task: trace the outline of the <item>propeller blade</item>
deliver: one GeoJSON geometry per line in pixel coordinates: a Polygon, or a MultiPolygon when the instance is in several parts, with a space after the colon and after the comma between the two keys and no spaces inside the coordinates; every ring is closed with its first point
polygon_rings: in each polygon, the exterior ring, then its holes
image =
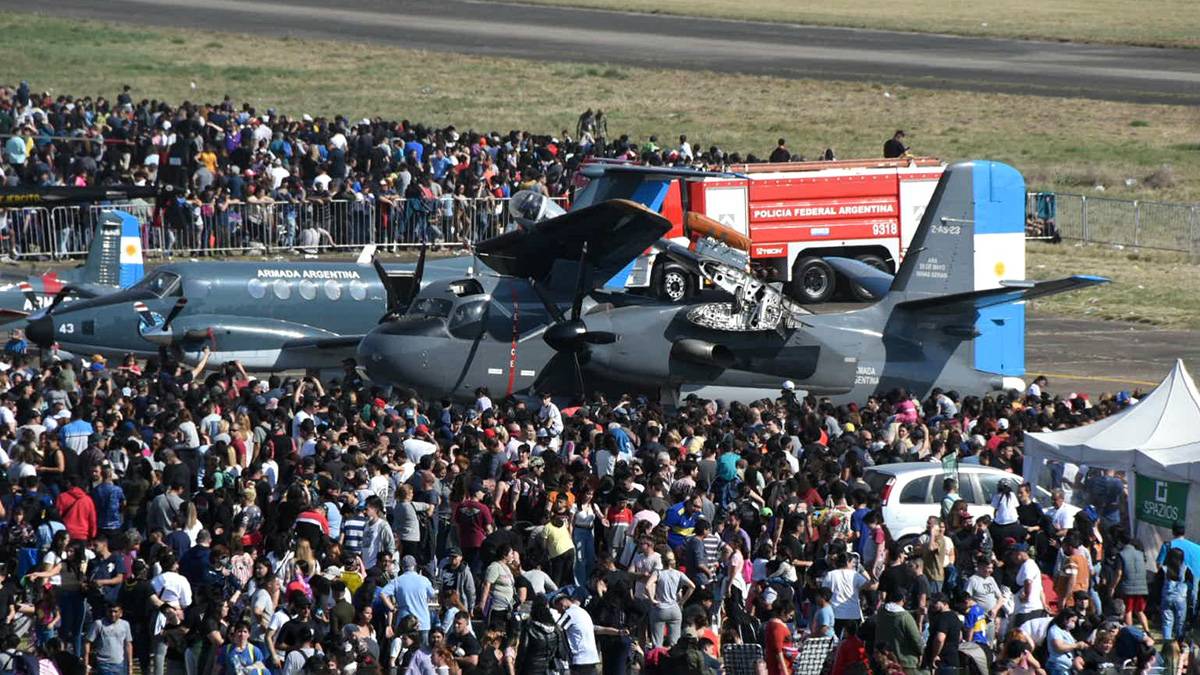
{"type": "Polygon", "coordinates": [[[38,306],[38,300],[37,295],[34,291],[33,286],[27,282],[19,282],[18,287],[32,308],[36,309],[38,306]]]}
{"type": "Polygon", "coordinates": [[[133,307],[134,311],[138,314],[142,322],[147,326],[152,326],[154,322],[153,317],[148,307],[144,302],[139,301],[134,303],[133,307]]]}
{"type": "Polygon", "coordinates": [[[587,396],[586,387],[582,370],[582,365],[580,359],[580,353],[577,351],[572,354],[577,386],[577,392],[581,403],[586,402],[587,396]]]}
{"type": "Polygon", "coordinates": [[[56,294],[53,299],[47,310],[47,314],[52,313],[57,306],[64,300],[69,293],[75,292],[76,289],[70,286],[63,286],[56,294]]]}
{"type": "Polygon", "coordinates": [[[427,242],[422,241],[417,263],[415,269],[411,295],[406,302],[406,306],[412,303],[419,293],[424,273],[428,246],[427,242]]]}
{"type": "Polygon", "coordinates": [[[556,323],[561,323],[565,321],[565,318],[558,306],[551,302],[544,290],[536,281],[531,278],[529,282],[544,307],[556,323]]]}
{"type": "Polygon", "coordinates": [[[587,290],[585,287],[586,281],[586,271],[585,264],[588,252],[588,242],[584,241],[582,247],[578,266],[576,292],[572,305],[571,316],[571,321],[578,321],[581,314],[582,302],[587,290]]]}
{"type": "Polygon", "coordinates": [[[617,340],[617,335],[613,333],[604,331],[586,331],[579,337],[582,341],[588,344],[602,345],[603,344],[614,344],[617,340]]]}
{"type": "Polygon", "coordinates": [[[162,327],[163,332],[168,331],[172,322],[184,308],[188,301],[186,297],[180,297],[176,302],[169,312],[162,327]]]}

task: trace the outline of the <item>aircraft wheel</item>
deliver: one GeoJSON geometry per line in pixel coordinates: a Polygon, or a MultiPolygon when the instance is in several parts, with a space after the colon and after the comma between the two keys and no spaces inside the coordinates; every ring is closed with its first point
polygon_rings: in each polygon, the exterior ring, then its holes
{"type": "Polygon", "coordinates": [[[833,294],[836,288],[836,274],[832,267],[820,257],[807,257],[800,259],[795,263],[790,287],[791,295],[799,302],[809,304],[816,304],[826,302],[833,294]]]}
{"type": "Polygon", "coordinates": [[[685,269],[676,265],[666,265],[657,271],[654,286],[655,292],[660,299],[670,302],[681,302],[686,300],[695,293],[695,281],[692,275],[685,269]]]}
{"type": "MultiPolygon", "coordinates": [[[[855,257],[857,260],[885,272],[891,272],[886,262],[882,257],[872,254],[864,254],[855,257]]],[[[866,302],[870,302],[878,300],[864,288],[857,284],[849,283],[850,291],[855,300],[866,302]]]]}

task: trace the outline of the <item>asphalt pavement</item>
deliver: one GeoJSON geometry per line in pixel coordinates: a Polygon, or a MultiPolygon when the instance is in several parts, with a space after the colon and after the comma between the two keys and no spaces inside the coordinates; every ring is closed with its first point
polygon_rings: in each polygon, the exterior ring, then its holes
{"type": "Polygon", "coordinates": [[[723,20],[459,0],[250,0],[60,0],[32,5],[25,0],[0,0],[0,10],[27,11],[141,24],[257,34],[371,42],[425,50],[558,61],[606,63],[634,66],[769,75],[781,77],[868,81],[957,90],[990,91],[1148,103],[1200,104],[1200,50],[1150,48],[981,38],[723,20]]]}
{"type": "Polygon", "coordinates": [[[1190,372],[1200,375],[1200,331],[1190,330],[1161,329],[1111,321],[1072,319],[1034,315],[1027,319],[1026,360],[1027,380],[1044,373],[1050,381],[1050,390],[1057,393],[1076,392],[1099,393],[1152,388],[1164,378],[1178,359],[1182,358],[1190,372]]]}

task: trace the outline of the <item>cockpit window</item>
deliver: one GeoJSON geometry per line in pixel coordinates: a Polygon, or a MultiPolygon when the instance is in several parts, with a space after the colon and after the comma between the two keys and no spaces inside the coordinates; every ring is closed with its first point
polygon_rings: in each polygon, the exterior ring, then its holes
{"type": "Polygon", "coordinates": [[[171,295],[179,295],[181,286],[179,275],[169,271],[158,270],[147,276],[137,283],[132,288],[149,291],[159,298],[171,295]]]}
{"type": "Polygon", "coordinates": [[[414,303],[410,311],[411,315],[423,316],[433,318],[447,318],[450,314],[453,304],[450,300],[439,298],[426,297],[422,298],[418,298],[414,303]]]}
{"type": "Polygon", "coordinates": [[[473,338],[480,332],[483,321],[487,313],[488,304],[486,300],[460,302],[454,309],[448,323],[448,329],[453,336],[461,338],[473,338]]]}

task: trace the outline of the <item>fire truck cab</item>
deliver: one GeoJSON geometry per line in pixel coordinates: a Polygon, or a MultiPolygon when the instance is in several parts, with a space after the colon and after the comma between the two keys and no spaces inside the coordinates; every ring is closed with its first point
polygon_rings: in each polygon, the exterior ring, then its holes
{"type": "MultiPolygon", "coordinates": [[[[674,225],[667,237],[681,244],[695,244],[700,236],[685,226],[687,211],[698,212],[749,238],[751,269],[771,280],[782,282],[790,295],[801,303],[827,302],[841,285],[859,299],[870,299],[864,290],[842,281],[824,258],[834,256],[855,258],[889,272],[894,272],[902,259],[945,166],[935,158],[914,158],[740,165],[730,166],[727,175],[663,181],[657,190],[648,190],[642,203],[666,216],[674,225]]],[[[681,301],[698,290],[699,281],[691,272],[651,250],[636,261],[624,281],[625,287],[644,289],[666,300],[681,301]]]]}

